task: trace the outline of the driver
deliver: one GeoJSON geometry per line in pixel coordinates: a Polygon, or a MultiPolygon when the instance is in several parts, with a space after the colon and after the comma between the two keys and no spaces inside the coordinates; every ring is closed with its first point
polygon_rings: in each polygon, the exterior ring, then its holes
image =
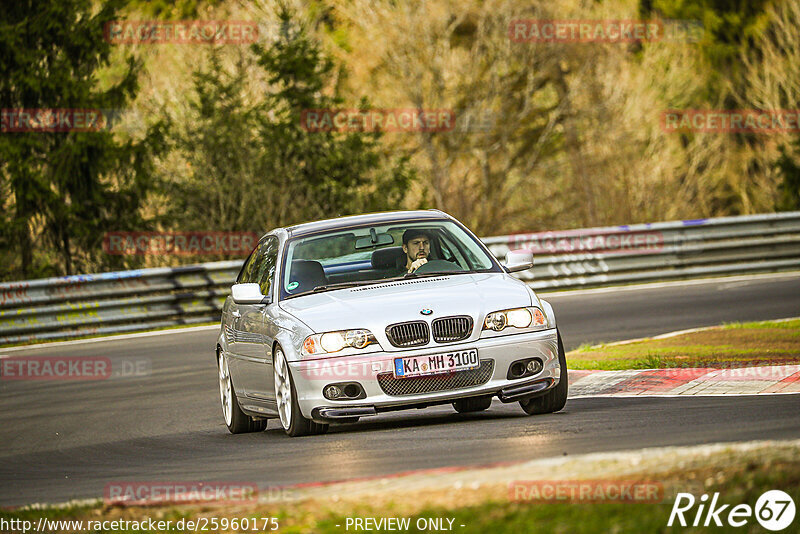
{"type": "Polygon", "coordinates": [[[427,262],[430,255],[431,245],[431,240],[430,236],[425,230],[419,229],[409,229],[404,232],[402,238],[403,243],[402,248],[406,258],[399,258],[397,269],[401,269],[403,259],[405,259],[405,263],[404,268],[406,273],[412,273],[427,262]]]}

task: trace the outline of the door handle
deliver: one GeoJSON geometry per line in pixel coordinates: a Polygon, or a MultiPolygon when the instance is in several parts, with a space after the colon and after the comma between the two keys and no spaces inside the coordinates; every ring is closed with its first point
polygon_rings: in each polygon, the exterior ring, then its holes
{"type": "Polygon", "coordinates": [[[241,313],[237,310],[233,310],[235,311],[232,311],[232,316],[235,318],[239,318],[241,317],[241,313]]]}

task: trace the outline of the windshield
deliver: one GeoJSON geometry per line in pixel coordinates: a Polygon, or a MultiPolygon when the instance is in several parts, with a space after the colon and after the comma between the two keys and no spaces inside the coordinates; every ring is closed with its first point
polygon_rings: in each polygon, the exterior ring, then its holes
{"type": "Polygon", "coordinates": [[[424,259],[424,264],[408,276],[433,276],[439,274],[452,274],[493,271],[501,272],[500,267],[469,233],[452,221],[428,221],[421,222],[398,222],[333,231],[294,238],[288,242],[281,284],[281,299],[315,291],[321,291],[354,285],[373,283],[407,275],[410,264],[415,260],[424,259]],[[407,242],[404,250],[404,234],[407,242]]]}

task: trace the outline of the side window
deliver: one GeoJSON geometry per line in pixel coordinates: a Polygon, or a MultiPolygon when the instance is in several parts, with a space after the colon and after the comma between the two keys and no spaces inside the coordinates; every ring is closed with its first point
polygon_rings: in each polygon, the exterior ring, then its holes
{"type": "Polygon", "coordinates": [[[465,268],[470,268],[469,264],[465,260],[459,249],[455,243],[451,241],[450,236],[445,234],[440,241],[442,251],[443,259],[456,263],[465,268]]]}
{"type": "Polygon", "coordinates": [[[278,245],[278,239],[274,237],[269,237],[263,244],[264,246],[263,251],[259,250],[262,259],[256,266],[253,279],[252,281],[260,284],[262,294],[269,295],[272,285],[274,281],[277,261],[278,245]]]}
{"type": "Polygon", "coordinates": [[[268,240],[260,243],[251,254],[246,261],[238,278],[236,283],[249,283],[258,282],[257,275],[259,267],[264,258],[264,253],[268,240]]]}
{"type": "Polygon", "coordinates": [[[257,256],[258,247],[256,247],[250,254],[244,263],[236,280],[236,283],[245,283],[247,280],[248,274],[252,271],[253,265],[257,256]]]}

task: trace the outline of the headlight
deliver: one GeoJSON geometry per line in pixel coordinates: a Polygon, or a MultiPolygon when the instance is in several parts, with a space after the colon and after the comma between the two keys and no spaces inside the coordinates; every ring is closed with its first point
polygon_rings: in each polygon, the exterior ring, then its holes
{"type": "Polygon", "coordinates": [[[303,353],[306,355],[313,355],[338,352],[347,347],[361,349],[377,341],[374,336],[369,330],[361,329],[356,330],[338,331],[316,334],[309,336],[304,340],[303,347],[303,353]]]}
{"type": "Polygon", "coordinates": [[[542,311],[537,307],[529,307],[498,311],[488,314],[484,322],[483,330],[491,330],[497,332],[504,330],[507,327],[524,328],[546,326],[547,320],[542,311]]]}
{"type": "Polygon", "coordinates": [[[325,333],[320,336],[320,342],[319,344],[325,352],[337,352],[341,350],[345,347],[345,336],[340,332],[332,332],[330,333],[325,333]]]}

